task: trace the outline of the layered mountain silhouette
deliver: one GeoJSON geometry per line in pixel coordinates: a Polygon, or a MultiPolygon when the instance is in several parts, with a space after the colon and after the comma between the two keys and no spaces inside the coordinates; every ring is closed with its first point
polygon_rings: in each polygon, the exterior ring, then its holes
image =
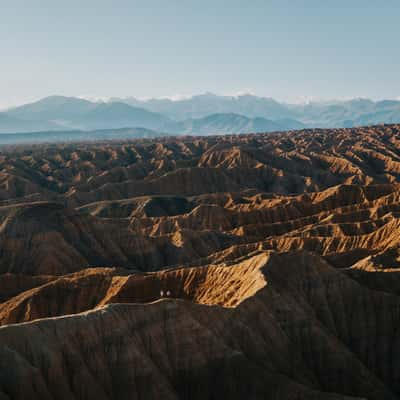
{"type": "Polygon", "coordinates": [[[334,400],[399,399],[400,237],[400,125],[381,125],[361,128],[300,130],[292,132],[198,137],[170,137],[117,141],[9,146],[3,148],[0,157],[0,399],[244,399],[330,399],[334,400]]]}
{"type": "Polygon", "coordinates": [[[159,128],[165,123],[169,121],[168,117],[137,107],[133,107],[121,102],[103,103],[96,103],[81,99],[59,96],[52,96],[33,103],[21,106],[7,111],[4,115],[14,119],[15,128],[11,131],[7,125],[3,127],[0,120],[0,132],[5,133],[30,132],[43,129],[35,129],[39,120],[53,125],[53,130],[64,130],[67,128],[72,128],[84,130],[130,128],[146,128],[148,129],[159,128]],[[34,125],[29,129],[28,121],[35,121],[36,125],[34,125]]]}
{"type": "Polygon", "coordinates": [[[156,113],[151,112],[141,108],[133,107],[121,102],[115,102],[111,103],[101,103],[92,110],[80,117],[76,123],[81,124],[84,129],[103,129],[131,127],[142,127],[152,129],[161,128],[163,124],[169,121],[168,118],[156,113]]]}
{"type": "Polygon", "coordinates": [[[225,114],[232,113],[244,115],[250,118],[263,117],[269,119],[281,119],[291,117],[291,112],[287,109],[286,105],[280,103],[271,98],[264,98],[251,95],[231,96],[221,96],[211,93],[204,93],[206,94],[196,95],[187,99],[178,100],[162,99],[152,99],[143,101],[133,98],[112,98],[111,101],[122,101],[137,107],[144,107],[147,109],[164,114],[175,120],[197,119],[205,117],[212,114],[225,114]]]}
{"type": "Polygon", "coordinates": [[[161,113],[175,120],[196,119],[217,113],[223,114],[232,113],[243,115],[249,118],[261,117],[275,121],[288,118],[296,120],[309,127],[345,127],[384,123],[400,123],[400,101],[394,100],[373,101],[368,99],[355,99],[343,101],[336,101],[320,102],[316,101],[305,104],[290,104],[277,102],[273,99],[248,94],[236,96],[219,96],[211,93],[207,93],[182,100],[156,99],[141,101],[134,98],[116,99],[110,99],[114,101],[122,101],[137,107],[142,107],[152,111],[161,113]]]}
{"type": "MultiPolygon", "coordinates": [[[[357,99],[346,101],[311,103],[303,105],[294,105],[278,102],[272,99],[248,95],[229,97],[209,93],[181,100],[156,99],[142,100],[131,98],[120,99],[114,98],[107,102],[93,102],[78,98],[58,96],[51,96],[30,104],[23,105],[0,113],[0,133],[28,133],[40,131],[62,131],[81,130],[85,131],[128,128],[142,128],[157,131],[160,137],[167,133],[177,135],[200,135],[282,131],[306,128],[339,127],[349,127],[383,123],[400,123],[400,101],[388,100],[375,102],[367,99],[357,99]]],[[[64,137],[61,133],[57,138],[68,140],[68,133],[64,137]]]]}
{"type": "Polygon", "coordinates": [[[163,131],[171,133],[203,135],[207,135],[211,133],[216,134],[245,133],[256,132],[270,132],[304,128],[304,125],[297,121],[288,119],[274,121],[259,117],[255,118],[249,118],[242,115],[229,113],[230,114],[213,114],[202,118],[185,120],[180,122],[173,122],[163,125],[163,131]]]}
{"type": "Polygon", "coordinates": [[[20,106],[7,111],[8,114],[16,118],[23,120],[34,120],[39,121],[44,120],[61,121],[67,121],[77,119],[96,108],[97,104],[83,99],[71,97],[57,96],[49,96],[38,101],[20,106]]]}
{"type": "Polygon", "coordinates": [[[9,114],[4,112],[0,112],[0,133],[11,132],[25,132],[36,131],[51,130],[55,130],[60,128],[58,124],[44,120],[45,121],[27,120],[23,120],[16,118],[9,114]]]}

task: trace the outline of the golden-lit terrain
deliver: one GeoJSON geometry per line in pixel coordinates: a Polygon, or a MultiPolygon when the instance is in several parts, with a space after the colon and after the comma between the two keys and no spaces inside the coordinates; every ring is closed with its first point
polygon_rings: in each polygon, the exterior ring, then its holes
{"type": "Polygon", "coordinates": [[[313,130],[231,136],[181,137],[136,141],[3,147],[0,154],[0,400],[23,399],[316,399],[400,399],[400,386],[400,130],[400,125],[383,125],[364,128],[313,130]]]}

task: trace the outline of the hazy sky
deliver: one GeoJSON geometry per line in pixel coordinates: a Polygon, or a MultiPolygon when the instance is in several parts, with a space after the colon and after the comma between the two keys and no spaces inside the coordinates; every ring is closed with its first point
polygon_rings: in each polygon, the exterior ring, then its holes
{"type": "Polygon", "coordinates": [[[400,0],[275,1],[261,0],[112,0],[0,0],[0,108],[53,94],[91,96],[95,97],[114,96],[154,97],[192,94],[210,91],[220,94],[233,94],[239,92],[250,92],[283,100],[297,101],[303,97],[330,98],[356,97],[395,98],[400,97],[400,23],[400,0]]]}

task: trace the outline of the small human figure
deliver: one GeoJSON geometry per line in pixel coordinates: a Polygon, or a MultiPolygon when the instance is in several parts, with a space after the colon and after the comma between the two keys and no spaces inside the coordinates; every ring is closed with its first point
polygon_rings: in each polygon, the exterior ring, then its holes
{"type": "Polygon", "coordinates": [[[166,293],[166,294],[168,298],[171,294],[171,293],[168,289],[166,293]]]}
{"type": "Polygon", "coordinates": [[[164,296],[164,292],[162,289],[160,292],[160,297],[163,297],[164,296]]]}

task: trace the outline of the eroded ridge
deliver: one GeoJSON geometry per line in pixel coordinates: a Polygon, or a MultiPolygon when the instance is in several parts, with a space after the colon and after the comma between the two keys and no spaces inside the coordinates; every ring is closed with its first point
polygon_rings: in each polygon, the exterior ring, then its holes
{"type": "Polygon", "coordinates": [[[200,304],[215,305],[226,307],[235,307],[247,298],[252,296],[267,284],[262,270],[268,260],[268,253],[262,253],[236,264],[228,266],[214,265],[192,268],[183,268],[144,274],[132,274],[113,268],[92,268],[60,277],[56,277],[42,285],[25,291],[0,304],[0,325],[23,322],[41,318],[58,316],[77,313],[112,303],[150,303],[158,300],[169,299],[183,299],[200,304]]]}
{"type": "Polygon", "coordinates": [[[375,127],[200,138],[187,138],[9,148],[0,153],[0,346],[0,399],[216,399],[394,399],[400,398],[399,330],[400,316],[400,218],[400,170],[399,125],[384,125],[375,127]]]}
{"type": "Polygon", "coordinates": [[[0,330],[0,366],[13,375],[13,381],[0,374],[0,393],[6,398],[70,398],[140,398],[145,395],[155,399],[162,393],[165,398],[175,399],[187,396],[196,399],[218,395],[234,399],[249,395],[253,398],[275,397],[285,399],[294,395],[301,399],[330,399],[381,398],[396,399],[399,388],[396,376],[400,368],[394,349],[385,343],[396,343],[400,311],[399,297],[367,289],[331,266],[319,256],[302,251],[286,254],[260,253],[243,262],[250,274],[257,271],[256,287],[245,293],[252,295],[234,307],[209,306],[172,298],[145,304],[109,304],[84,313],[37,320],[27,323],[3,326],[0,330]],[[258,288],[261,270],[263,277],[262,287],[258,288]]]}

